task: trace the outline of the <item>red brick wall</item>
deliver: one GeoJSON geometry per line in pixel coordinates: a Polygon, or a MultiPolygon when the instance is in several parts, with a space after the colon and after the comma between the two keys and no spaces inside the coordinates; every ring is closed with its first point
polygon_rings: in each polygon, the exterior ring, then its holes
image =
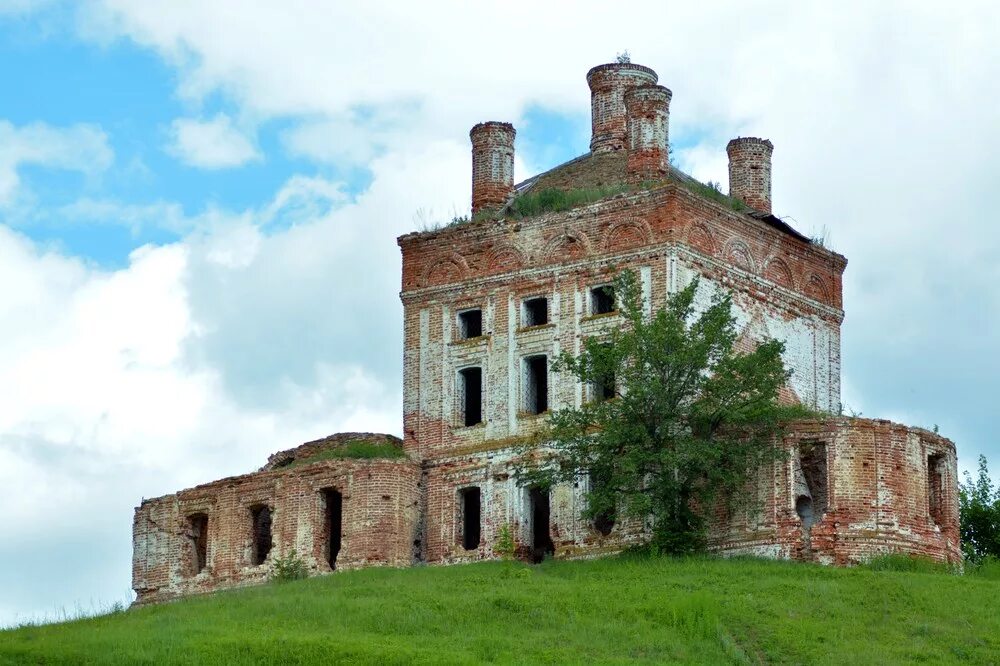
{"type": "Polygon", "coordinates": [[[397,461],[377,460],[366,461],[330,460],[290,469],[256,473],[224,479],[145,502],[136,509],[133,530],[133,587],[138,595],[137,603],[155,602],[179,596],[267,581],[276,557],[285,557],[294,548],[312,575],[331,571],[326,556],[327,535],[323,489],[333,488],[343,495],[342,546],[336,564],[339,570],[374,565],[408,566],[412,561],[417,530],[419,466],[408,460],[397,461]],[[263,565],[252,566],[250,506],[265,504],[272,508],[273,548],[263,565]],[[207,566],[202,573],[195,575],[191,562],[193,547],[187,532],[187,516],[201,512],[209,516],[207,566]]]}
{"type": "Polygon", "coordinates": [[[795,559],[808,559],[831,564],[854,564],[885,553],[915,554],[950,563],[961,562],[957,481],[957,462],[954,443],[931,432],[886,421],[843,417],[796,424],[784,441],[790,453],[786,461],[775,464],[773,474],[765,474],[755,502],[726,519],[720,514],[712,535],[712,547],[726,554],[753,554],[795,559]],[[802,444],[825,443],[827,468],[827,510],[807,532],[796,510],[796,477],[800,474],[798,456],[802,444]],[[928,456],[940,456],[941,491],[939,519],[932,517],[929,491],[935,481],[933,469],[928,475],[928,456]]]}

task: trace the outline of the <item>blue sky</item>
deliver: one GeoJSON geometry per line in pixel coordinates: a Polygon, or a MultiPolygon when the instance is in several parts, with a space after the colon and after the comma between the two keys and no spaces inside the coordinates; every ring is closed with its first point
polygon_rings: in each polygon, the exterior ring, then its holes
{"type": "Polygon", "coordinates": [[[275,450],[340,430],[400,431],[401,391],[398,235],[468,211],[470,126],[482,120],[510,120],[518,129],[516,172],[521,178],[587,151],[590,117],[585,71],[627,49],[673,90],[670,129],[675,160],[698,178],[726,183],[725,143],[736,135],[764,136],[774,141],[774,209],[806,234],[828,233],[834,249],[848,256],[843,335],[843,399],[853,411],[939,429],[958,443],[961,467],[972,469],[980,452],[1000,462],[992,425],[1000,368],[995,352],[1000,321],[1000,242],[992,203],[1000,130],[994,119],[1000,16],[991,3],[966,3],[944,15],[920,3],[842,4],[835,9],[774,0],[687,7],[640,2],[632,9],[650,20],[609,26],[605,3],[581,2],[573,15],[546,3],[327,3],[293,0],[284,3],[0,0],[0,166],[0,377],[0,498],[11,517],[0,553],[0,625],[128,598],[131,512],[140,499],[256,468],[275,450]],[[87,552],[61,567],[60,552],[87,552]]]}

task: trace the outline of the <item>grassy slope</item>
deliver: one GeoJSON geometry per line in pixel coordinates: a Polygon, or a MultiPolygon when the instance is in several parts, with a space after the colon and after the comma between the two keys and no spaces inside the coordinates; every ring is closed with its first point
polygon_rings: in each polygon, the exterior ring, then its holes
{"type": "Polygon", "coordinates": [[[374,664],[515,662],[552,663],[839,663],[876,664],[923,661],[929,663],[996,663],[1000,658],[1000,580],[935,573],[833,569],[801,564],[744,560],[622,559],[582,562],[548,562],[536,568],[508,562],[401,570],[367,570],[210,596],[62,624],[0,632],[0,663],[370,663],[374,664]]]}

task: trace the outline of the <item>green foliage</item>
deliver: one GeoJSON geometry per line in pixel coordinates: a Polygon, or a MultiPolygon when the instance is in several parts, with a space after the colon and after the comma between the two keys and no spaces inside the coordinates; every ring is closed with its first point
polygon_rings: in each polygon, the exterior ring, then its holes
{"type": "Polygon", "coordinates": [[[587,513],[590,519],[618,511],[635,518],[653,518],[652,547],[657,552],[678,553],[697,551],[702,547],[703,513],[719,501],[736,502],[760,467],[784,455],[777,442],[784,419],[805,413],[780,407],[777,402],[778,392],[789,376],[782,363],[783,342],[765,341],[749,354],[734,351],[737,333],[730,294],[717,294],[700,315],[695,308],[696,281],[672,297],[663,309],[647,316],[636,273],[624,270],[613,283],[622,324],[613,327],[606,338],[585,340],[579,357],[563,352],[552,365],[554,371],[569,373],[586,386],[604,385],[612,378],[616,397],[552,412],[549,423],[550,456],[527,463],[520,473],[525,485],[578,481],[590,476],[587,513]]]}
{"type": "Polygon", "coordinates": [[[320,450],[309,456],[294,460],[284,467],[288,469],[314,463],[324,460],[339,459],[396,459],[405,457],[405,452],[400,448],[388,442],[373,442],[362,440],[351,440],[342,445],[320,450]]]}
{"type": "Polygon", "coordinates": [[[720,184],[716,182],[710,181],[706,184],[693,179],[684,179],[679,181],[684,186],[693,192],[723,205],[737,212],[749,212],[751,208],[738,199],[734,198],[722,193],[720,184]]]}
{"type": "Polygon", "coordinates": [[[926,557],[903,554],[887,554],[870,560],[864,566],[870,570],[875,571],[886,571],[920,573],[938,573],[943,574],[956,573],[956,568],[946,563],[938,562],[926,557]]]}
{"type": "Polygon", "coordinates": [[[296,551],[293,548],[288,554],[283,557],[278,557],[274,559],[270,579],[272,582],[283,583],[307,578],[308,572],[305,563],[298,556],[296,551]]]}
{"type": "Polygon", "coordinates": [[[959,484],[960,514],[962,548],[967,560],[973,563],[977,563],[988,557],[1000,558],[1000,487],[995,487],[989,475],[986,456],[980,455],[977,478],[973,480],[969,474],[965,472],[965,482],[959,484]]]}
{"type": "Polygon", "coordinates": [[[376,568],[210,595],[79,621],[0,632],[0,664],[413,664],[546,663],[724,664],[741,663],[812,664],[995,663],[1000,650],[1000,614],[990,611],[1000,598],[1000,581],[977,577],[835,568],[815,565],[740,559],[646,557],[579,561],[550,561],[534,567],[511,562],[403,569],[376,568]]]}
{"type": "Polygon", "coordinates": [[[532,217],[543,213],[563,211],[598,201],[605,198],[628,191],[630,187],[626,185],[600,188],[584,188],[569,190],[551,189],[543,189],[536,192],[530,191],[516,197],[512,202],[509,208],[509,213],[512,217],[519,218],[532,217]]]}
{"type": "Polygon", "coordinates": [[[510,526],[504,523],[500,528],[498,534],[494,548],[495,553],[500,556],[503,560],[512,560],[515,554],[515,544],[510,526]]]}

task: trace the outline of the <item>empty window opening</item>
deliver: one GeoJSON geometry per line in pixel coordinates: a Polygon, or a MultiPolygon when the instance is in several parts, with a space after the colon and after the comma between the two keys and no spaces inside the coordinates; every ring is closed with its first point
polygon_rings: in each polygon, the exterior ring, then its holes
{"type": "Polygon", "coordinates": [[[591,315],[607,314],[615,311],[615,300],[613,287],[609,285],[605,285],[592,288],[590,292],[591,315]]]}
{"type": "Polygon", "coordinates": [[[469,339],[479,337],[483,334],[482,323],[482,312],[480,309],[464,310],[458,314],[459,332],[461,339],[469,339]]]}
{"type": "Polygon", "coordinates": [[[461,545],[466,550],[474,550],[479,547],[481,536],[481,490],[477,487],[469,487],[459,491],[461,519],[461,545]]]}
{"type": "Polygon", "coordinates": [[[252,526],[252,563],[256,566],[264,563],[272,547],[272,518],[270,506],[262,505],[251,506],[252,526]]]}
{"type": "Polygon", "coordinates": [[[529,503],[531,514],[532,537],[531,546],[531,558],[533,562],[540,563],[546,556],[554,554],[554,547],[550,533],[550,500],[548,491],[540,488],[531,488],[529,492],[529,503]]]}
{"type": "Polygon", "coordinates": [[[927,457],[927,477],[928,511],[929,515],[936,525],[943,525],[944,507],[943,489],[944,467],[944,456],[940,454],[932,454],[927,457]]]}
{"type": "Polygon", "coordinates": [[[328,563],[331,569],[336,569],[336,562],[342,545],[342,523],[343,501],[341,493],[334,488],[323,490],[325,509],[325,528],[327,536],[326,553],[328,563]]]}
{"type": "Polygon", "coordinates": [[[543,355],[525,358],[525,365],[526,374],[525,381],[525,411],[530,414],[540,414],[548,411],[548,370],[547,357],[543,355]]]}
{"type": "Polygon", "coordinates": [[[473,426],[482,422],[482,369],[478,367],[464,369],[459,372],[460,384],[459,388],[461,409],[461,421],[464,426],[473,426]]]}
{"type": "Polygon", "coordinates": [[[603,374],[592,383],[592,393],[594,401],[601,402],[612,399],[616,396],[616,386],[615,375],[612,371],[603,374]]]}
{"type": "Polygon", "coordinates": [[[197,513],[188,517],[188,535],[191,542],[191,567],[195,575],[202,572],[205,568],[207,564],[208,522],[208,516],[204,513],[197,513]]]}
{"type": "Polygon", "coordinates": [[[818,442],[808,442],[800,444],[799,453],[799,460],[802,478],[798,480],[798,492],[796,500],[796,510],[803,523],[803,527],[807,529],[820,520],[827,509],[828,499],[828,482],[826,444],[818,442]]]}
{"type": "Polygon", "coordinates": [[[527,327],[536,326],[547,324],[549,320],[548,305],[548,299],[543,297],[529,299],[524,301],[523,308],[523,326],[527,327]]]}

